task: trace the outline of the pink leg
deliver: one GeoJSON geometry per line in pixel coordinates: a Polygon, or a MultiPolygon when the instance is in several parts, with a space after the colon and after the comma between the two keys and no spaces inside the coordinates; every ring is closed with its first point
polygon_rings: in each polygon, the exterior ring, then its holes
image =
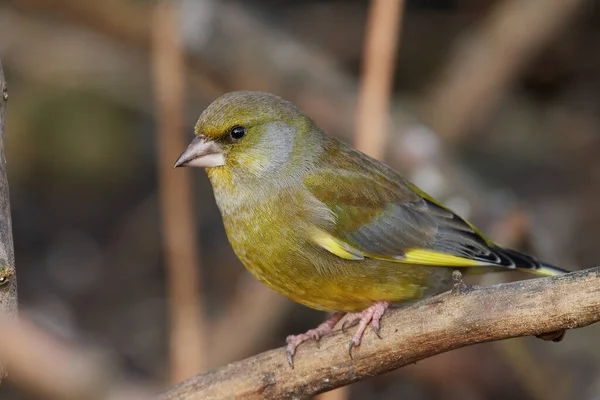
{"type": "Polygon", "coordinates": [[[293,369],[293,357],[296,351],[296,348],[302,343],[312,339],[318,342],[321,337],[331,334],[336,324],[341,320],[345,313],[340,312],[336,312],[329,317],[326,321],[321,324],[316,328],[309,330],[305,333],[297,335],[289,335],[286,340],[287,344],[287,350],[286,350],[288,362],[293,369]]]}
{"type": "Polygon", "coordinates": [[[386,302],[377,302],[361,312],[348,315],[342,326],[343,331],[348,326],[352,325],[358,321],[358,327],[349,345],[349,354],[352,359],[352,350],[354,346],[360,346],[362,338],[367,327],[370,323],[373,330],[378,337],[380,337],[380,322],[381,318],[385,312],[390,306],[390,304],[386,302]]]}

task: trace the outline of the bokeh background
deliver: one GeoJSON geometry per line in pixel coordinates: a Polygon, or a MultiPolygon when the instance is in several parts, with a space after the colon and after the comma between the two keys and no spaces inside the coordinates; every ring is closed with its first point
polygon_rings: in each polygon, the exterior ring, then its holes
{"type": "MultiPolygon", "coordinates": [[[[499,242],[529,251],[548,261],[574,270],[598,265],[600,254],[600,2],[589,0],[407,0],[386,38],[369,42],[375,1],[276,1],[186,0],[159,3],[139,0],[0,0],[0,55],[8,82],[7,155],[21,311],[43,328],[67,342],[88,343],[105,348],[132,379],[163,385],[282,344],[287,334],[302,332],[320,322],[326,315],[294,304],[262,287],[245,271],[229,247],[206,175],[200,170],[174,170],[170,167],[192,136],[193,125],[200,112],[219,95],[229,90],[252,89],[272,92],[298,104],[329,132],[348,141],[382,142],[371,151],[469,219],[499,242]],[[365,82],[381,86],[390,103],[366,116],[356,110],[368,89],[365,82]],[[377,113],[384,113],[384,130],[378,128],[377,113]],[[386,69],[393,72],[391,83],[382,82],[386,69]],[[393,58],[377,57],[392,48],[393,58]]],[[[330,399],[600,399],[600,325],[570,332],[560,344],[525,338],[474,346],[450,352],[322,396],[330,399]]],[[[527,277],[515,273],[483,278],[482,285],[527,277]]],[[[3,385],[0,399],[29,398],[3,385]]]]}

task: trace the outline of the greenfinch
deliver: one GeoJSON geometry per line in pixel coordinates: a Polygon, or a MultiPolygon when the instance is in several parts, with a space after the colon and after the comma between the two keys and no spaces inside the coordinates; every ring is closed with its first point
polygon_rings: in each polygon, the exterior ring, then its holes
{"type": "Polygon", "coordinates": [[[466,274],[519,269],[543,276],[559,275],[566,272],[522,253],[500,247],[485,237],[471,224],[408,181],[391,168],[327,134],[293,104],[274,95],[260,92],[242,91],[228,93],[214,101],[201,115],[195,127],[195,137],[175,163],[175,167],[192,166],[206,168],[231,246],[238,258],[253,275],[271,289],[311,308],[333,312],[331,317],[317,328],[287,338],[287,357],[291,366],[297,346],[306,341],[330,334],[335,325],[349,312],[345,323],[359,323],[349,347],[358,346],[368,324],[379,335],[380,319],[389,306],[439,293],[452,287],[452,272],[457,269],[466,274]]]}

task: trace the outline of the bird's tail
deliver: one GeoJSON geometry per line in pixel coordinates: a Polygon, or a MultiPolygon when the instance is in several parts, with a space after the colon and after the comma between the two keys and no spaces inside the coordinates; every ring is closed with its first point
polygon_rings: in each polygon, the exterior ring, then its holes
{"type": "Polygon", "coordinates": [[[538,261],[533,257],[523,253],[513,250],[501,248],[503,249],[494,249],[511,260],[514,267],[525,272],[526,272],[541,276],[556,276],[565,274],[571,272],[552,265],[538,261]]]}

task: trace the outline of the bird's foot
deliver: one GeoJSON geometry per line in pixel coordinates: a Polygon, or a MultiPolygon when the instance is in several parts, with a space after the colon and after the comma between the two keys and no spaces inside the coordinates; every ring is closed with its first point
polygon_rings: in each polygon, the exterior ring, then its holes
{"type": "Polygon", "coordinates": [[[356,346],[360,346],[362,338],[367,327],[370,323],[373,330],[378,337],[381,338],[380,333],[380,321],[385,312],[391,305],[387,302],[377,302],[368,308],[358,313],[349,314],[342,326],[342,330],[345,331],[345,328],[354,325],[358,320],[358,327],[349,345],[349,349],[348,349],[350,358],[352,358],[352,349],[356,346]]]}
{"type": "Polygon", "coordinates": [[[331,334],[336,324],[341,320],[345,313],[340,312],[336,312],[329,317],[326,321],[321,324],[316,328],[309,330],[305,333],[297,335],[289,335],[286,340],[287,344],[286,353],[289,365],[293,368],[293,358],[297,348],[300,344],[309,340],[315,340],[318,346],[320,338],[331,334]]]}

